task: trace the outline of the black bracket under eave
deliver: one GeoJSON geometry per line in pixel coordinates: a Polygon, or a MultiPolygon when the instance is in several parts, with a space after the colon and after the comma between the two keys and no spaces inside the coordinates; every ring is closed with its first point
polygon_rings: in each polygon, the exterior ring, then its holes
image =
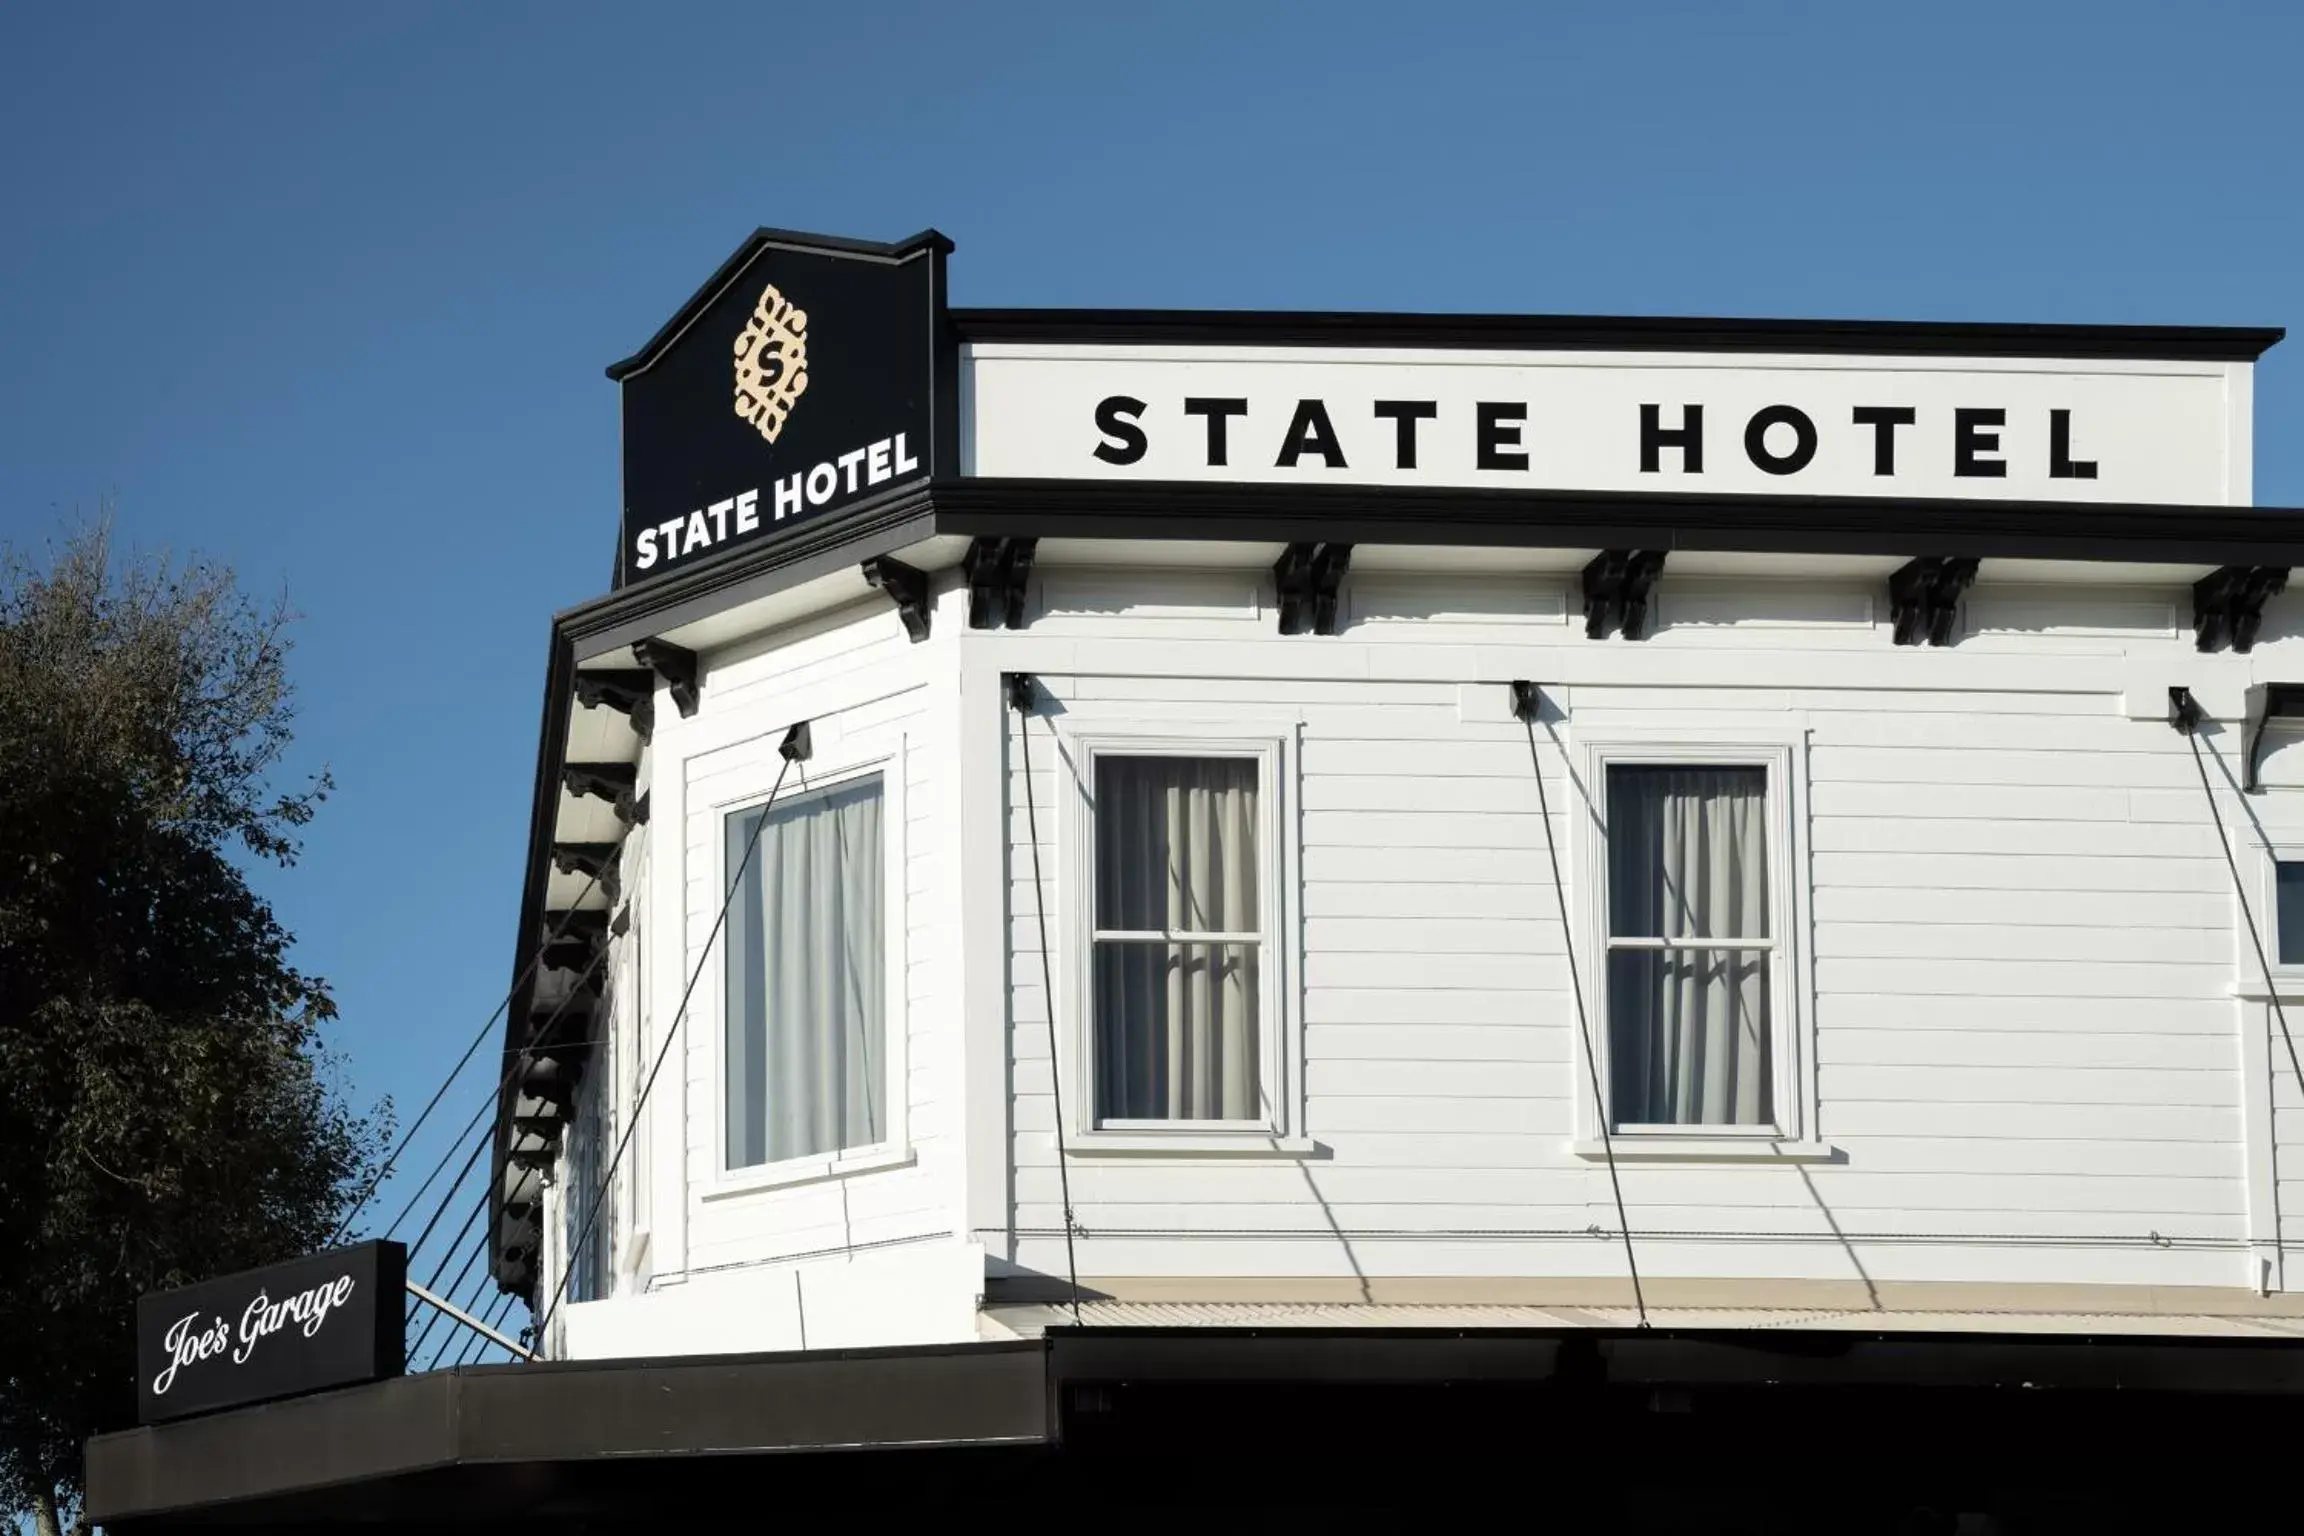
{"type": "Polygon", "coordinates": [[[563,784],[568,793],[578,797],[592,795],[609,802],[621,823],[627,827],[637,824],[637,764],[609,762],[570,762],[562,766],[563,784]]]}
{"type": "Polygon", "coordinates": [[[682,718],[692,717],[696,712],[699,700],[699,663],[695,652],[661,639],[651,638],[633,642],[633,654],[666,685],[682,718]]]}
{"type": "Polygon", "coordinates": [[[574,680],[575,698],[585,708],[610,708],[626,715],[634,732],[645,742],[651,735],[656,674],[648,669],[619,668],[576,673],[574,680]]]}
{"type": "Polygon", "coordinates": [[[1587,638],[1603,639],[1615,629],[1627,640],[1643,640],[1649,632],[1650,600],[1665,563],[1665,552],[1657,550],[1605,550],[1586,565],[1581,578],[1587,638]]]}
{"type": "Polygon", "coordinates": [[[891,557],[881,556],[862,562],[861,573],[868,584],[891,599],[911,641],[916,643],[926,640],[930,633],[930,579],[926,573],[891,557]]]}
{"type": "Polygon", "coordinates": [[[2304,685],[2275,683],[2266,685],[2262,711],[2257,717],[2246,745],[2243,762],[2242,787],[2245,793],[2259,789],[2259,758],[2263,737],[2270,722],[2275,718],[2297,719],[2304,716],[2304,685]]]}
{"type": "Polygon", "coordinates": [[[971,629],[1018,629],[1024,626],[1027,590],[1036,552],[1037,539],[980,537],[973,540],[962,558],[962,569],[969,593],[969,622],[971,629]]]}
{"type": "Polygon", "coordinates": [[[2250,653],[2259,635],[2265,601],[2284,590],[2291,570],[2285,567],[2251,566],[2224,566],[2194,584],[2194,622],[2197,651],[2212,652],[2228,643],[2235,653],[2250,653]]]}
{"type": "Polygon", "coordinates": [[[1981,563],[1977,558],[1941,556],[1916,558],[1892,573],[1888,582],[1894,644],[1945,646],[1952,642],[1962,596],[1975,580],[1981,563]]]}
{"type": "Polygon", "coordinates": [[[584,874],[592,877],[612,906],[620,894],[618,864],[621,845],[617,843],[556,843],[551,846],[551,860],[561,874],[584,874]]]}
{"type": "Polygon", "coordinates": [[[1338,605],[1341,583],[1349,567],[1353,546],[1347,543],[1301,542],[1289,544],[1274,566],[1279,632],[1284,635],[1301,634],[1308,628],[1314,634],[1335,635],[1338,629],[1338,605]]]}

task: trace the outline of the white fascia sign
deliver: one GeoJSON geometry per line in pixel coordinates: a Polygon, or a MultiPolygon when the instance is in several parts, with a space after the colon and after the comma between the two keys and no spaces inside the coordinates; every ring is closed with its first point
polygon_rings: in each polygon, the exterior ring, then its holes
{"type": "Polygon", "coordinates": [[[1534,351],[1530,352],[975,343],[963,357],[968,472],[975,476],[1170,481],[2219,505],[2247,503],[2249,364],[2214,362],[1534,351]]]}

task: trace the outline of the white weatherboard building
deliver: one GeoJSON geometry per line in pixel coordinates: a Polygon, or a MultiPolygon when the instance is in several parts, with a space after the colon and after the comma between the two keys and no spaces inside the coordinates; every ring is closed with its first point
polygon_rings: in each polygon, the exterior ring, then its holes
{"type": "Polygon", "coordinates": [[[534,1300],[551,1356],[593,1359],[958,1343],[1093,1326],[1544,1329],[1630,1324],[2082,1333],[2292,1334],[2304,1321],[2288,1256],[2304,1238],[2304,1116],[2278,1005],[2304,978],[2304,608],[2282,590],[2304,517],[2251,507],[2251,369],[2278,332],[2187,329],[950,309],[939,236],[888,248],[762,232],[618,376],[626,394],[627,509],[615,590],[555,619],[500,1146],[497,1276],[534,1300]]]}

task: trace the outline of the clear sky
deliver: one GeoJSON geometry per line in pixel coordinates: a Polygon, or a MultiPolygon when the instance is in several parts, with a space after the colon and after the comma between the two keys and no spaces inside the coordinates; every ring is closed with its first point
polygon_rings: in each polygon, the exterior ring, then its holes
{"type": "MultiPolygon", "coordinates": [[[[31,542],[109,500],[129,541],[228,559],[259,594],[285,587],[300,610],[301,766],[330,764],[339,783],[295,872],[266,879],[307,965],[334,983],[356,1091],[419,1103],[508,985],[550,613],[605,589],[619,506],[616,397],[601,368],[639,346],[756,224],[895,240],[930,225],[953,237],[952,296],[960,304],[1340,308],[2304,325],[2304,6],[2128,3],[1318,5],[548,5],[19,3],[0,8],[0,539],[31,542]]],[[[2257,391],[2259,501],[2304,505],[2304,333],[2269,355],[2257,391]]]]}

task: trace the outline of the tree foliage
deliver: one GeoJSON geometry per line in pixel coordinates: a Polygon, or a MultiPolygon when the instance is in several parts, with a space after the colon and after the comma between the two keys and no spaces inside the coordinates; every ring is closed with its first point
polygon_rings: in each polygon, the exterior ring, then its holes
{"type": "Polygon", "coordinates": [[[0,556],[0,1502],[48,1527],[77,1501],[83,1440],[135,1420],[134,1301],[144,1292],[281,1259],[323,1246],[387,1131],[388,1108],[357,1115],[332,1091],[320,1031],[335,1013],[326,984],[290,964],[290,937],[244,875],[243,860],[289,864],[328,781],[283,795],[273,786],[293,723],[284,611],[254,609],[225,568],[142,559],[115,564],[105,529],[76,534],[46,559],[0,556]]]}

